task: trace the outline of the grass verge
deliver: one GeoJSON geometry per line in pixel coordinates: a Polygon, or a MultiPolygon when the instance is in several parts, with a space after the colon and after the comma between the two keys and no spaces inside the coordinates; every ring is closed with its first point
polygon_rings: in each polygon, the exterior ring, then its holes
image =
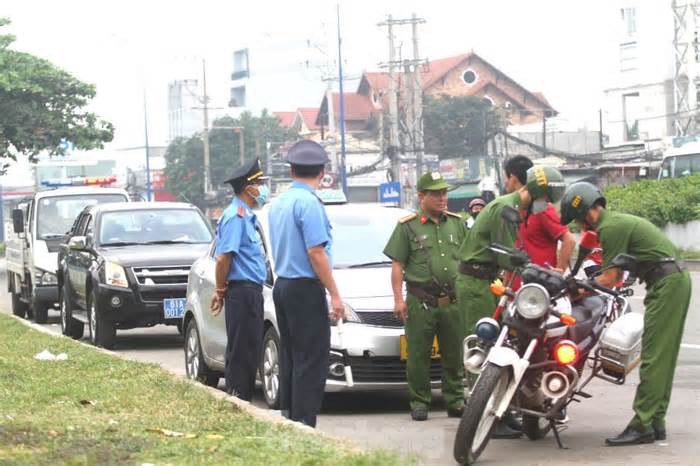
{"type": "Polygon", "coordinates": [[[8,316],[0,314],[0,465],[107,464],[170,464],[174,465],[235,464],[373,465],[398,464],[406,461],[391,453],[380,451],[358,453],[338,442],[253,418],[224,400],[217,400],[200,387],[175,377],[154,365],[122,360],[80,345],[68,339],[50,336],[29,328],[8,316]],[[69,355],[65,361],[39,361],[32,357],[44,349],[69,355]]]}
{"type": "Polygon", "coordinates": [[[681,251],[681,255],[683,259],[694,260],[700,260],[700,251],[696,250],[692,250],[682,249],[681,251]]]}

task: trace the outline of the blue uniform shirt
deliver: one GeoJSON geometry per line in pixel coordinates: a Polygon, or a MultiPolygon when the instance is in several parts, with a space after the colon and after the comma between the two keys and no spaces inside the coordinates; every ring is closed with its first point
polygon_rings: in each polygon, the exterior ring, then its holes
{"type": "Polygon", "coordinates": [[[215,255],[230,253],[234,255],[227,278],[229,280],[245,280],[254,282],[262,285],[265,281],[267,276],[267,266],[262,241],[256,228],[256,216],[246,204],[236,197],[224,212],[217,226],[217,241],[215,255]]]}
{"type": "Polygon", "coordinates": [[[322,202],[314,193],[312,188],[306,184],[295,181],[290,188],[277,199],[271,207],[269,213],[269,231],[276,275],[283,278],[318,278],[309,260],[307,250],[320,245],[324,246],[332,266],[331,246],[332,242],[331,227],[322,202]]]}

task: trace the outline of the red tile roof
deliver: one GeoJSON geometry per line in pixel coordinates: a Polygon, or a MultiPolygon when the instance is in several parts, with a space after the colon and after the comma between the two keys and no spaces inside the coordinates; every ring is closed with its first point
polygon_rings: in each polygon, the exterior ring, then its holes
{"type": "Polygon", "coordinates": [[[319,128],[319,125],[316,124],[317,117],[320,109],[317,107],[306,107],[302,108],[298,108],[296,114],[300,115],[303,120],[306,127],[310,130],[314,130],[319,128]]]}
{"type": "MultiPolygon", "coordinates": [[[[354,93],[344,93],[344,112],[346,121],[363,121],[368,119],[376,110],[373,105],[370,97],[361,95],[354,93]]],[[[333,101],[333,108],[336,119],[337,119],[340,111],[340,94],[336,92],[332,93],[333,101]]]]}
{"type": "Polygon", "coordinates": [[[272,112],[273,115],[277,117],[280,121],[280,126],[287,128],[291,128],[294,122],[295,117],[297,112],[291,111],[280,111],[278,112],[272,112]]]}

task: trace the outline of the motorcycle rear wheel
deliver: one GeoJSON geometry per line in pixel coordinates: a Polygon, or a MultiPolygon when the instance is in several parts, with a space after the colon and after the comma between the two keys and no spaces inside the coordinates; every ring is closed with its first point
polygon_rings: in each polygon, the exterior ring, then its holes
{"type": "Polygon", "coordinates": [[[453,452],[455,460],[460,464],[471,464],[476,461],[487,445],[498,419],[494,414],[504,395],[512,377],[509,369],[489,363],[483,370],[468,401],[457,431],[453,452]]]}

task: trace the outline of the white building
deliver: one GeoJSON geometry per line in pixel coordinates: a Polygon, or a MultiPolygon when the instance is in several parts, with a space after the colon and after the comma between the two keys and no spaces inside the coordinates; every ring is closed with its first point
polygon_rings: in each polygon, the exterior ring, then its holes
{"type": "Polygon", "coordinates": [[[199,95],[198,80],[194,79],[184,79],[171,82],[168,86],[168,142],[180,137],[189,137],[203,129],[202,104],[199,95]]]}
{"type": "MultiPolygon", "coordinates": [[[[619,55],[618,66],[605,93],[605,106],[603,116],[603,133],[608,137],[607,146],[616,146],[631,142],[658,139],[674,135],[674,94],[673,87],[674,65],[674,20],[672,0],[616,0],[617,8],[612,9],[617,16],[616,45],[619,55]]],[[[696,57],[691,43],[687,58],[692,61],[696,57]]]]}

